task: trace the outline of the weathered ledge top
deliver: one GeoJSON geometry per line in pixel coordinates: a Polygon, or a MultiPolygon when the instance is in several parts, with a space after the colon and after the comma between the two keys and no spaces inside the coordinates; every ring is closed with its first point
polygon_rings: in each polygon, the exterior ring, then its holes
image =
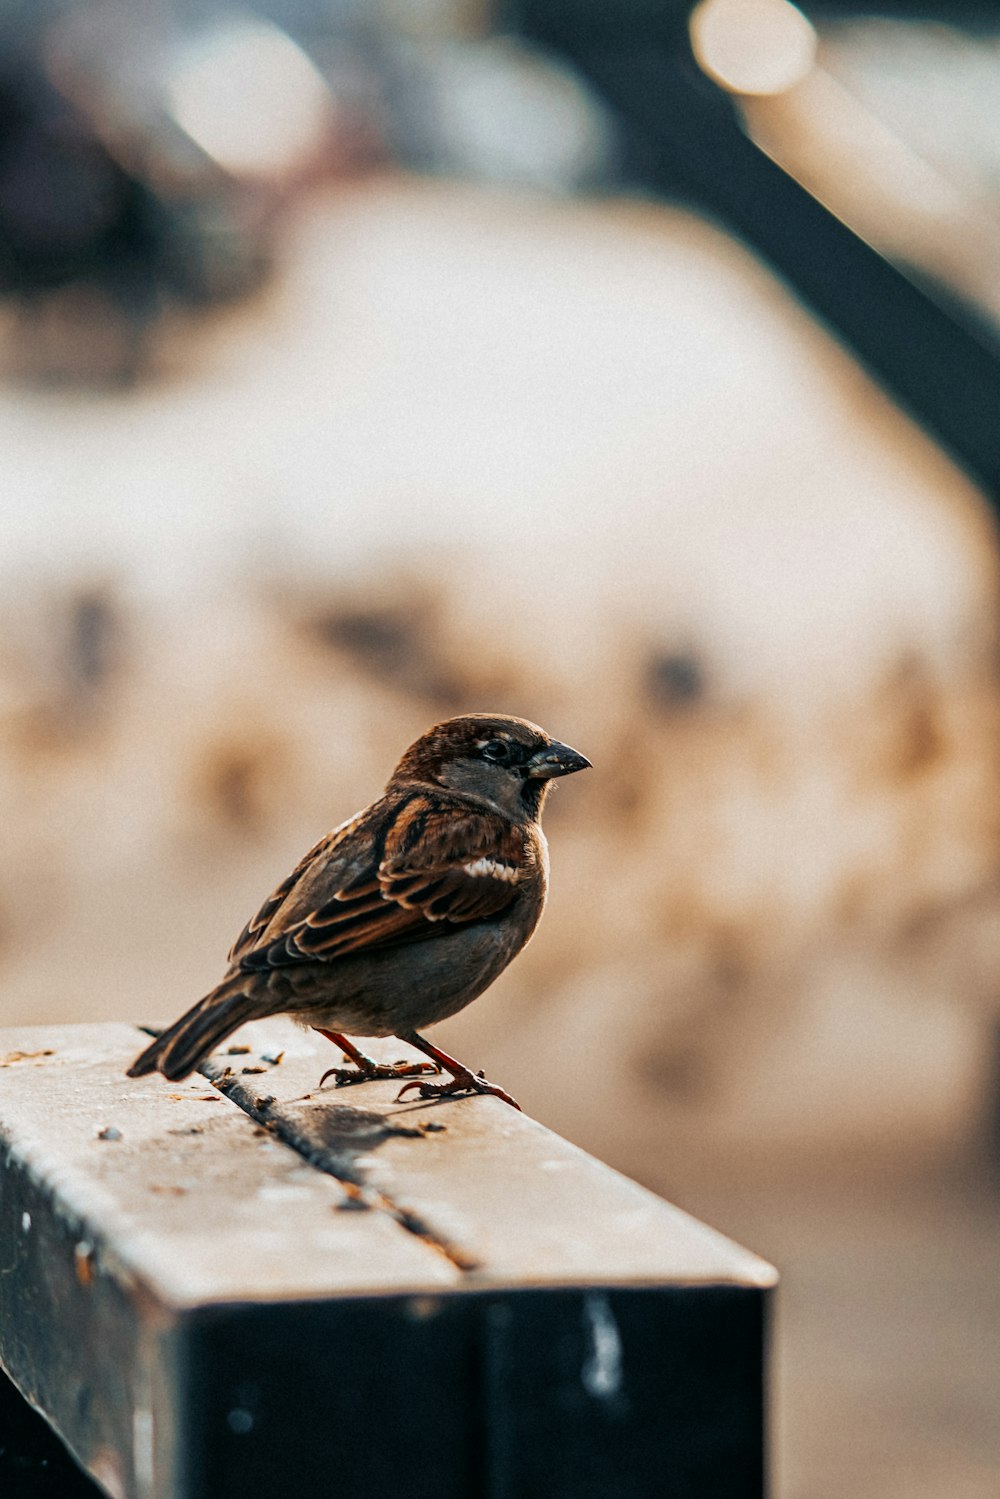
{"type": "MultiPolygon", "coordinates": [[[[101,1268],[169,1310],[214,1303],[520,1286],[694,1284],[772,1285],[772,1267],[502,1103],[489,1097],[395,1104],[396,1082],[371,1082],[347,1089],[316,1089],[321,1071],[339,1059],[325,1043],[283,1020],[246,1026],[196,1075],[177,1085],[156,1076],[132,1081],[124,1073],[145,1038],[136,1027],[119,1023],[12,1029],[0,1032],[0,1169],[21,1168],[64,1215],[83,1265],[99,1241],[101,1268]]],[[[392,1040],[369,1047],[384,1060],[405,1054],[406,1048],[392,1040]]]]}

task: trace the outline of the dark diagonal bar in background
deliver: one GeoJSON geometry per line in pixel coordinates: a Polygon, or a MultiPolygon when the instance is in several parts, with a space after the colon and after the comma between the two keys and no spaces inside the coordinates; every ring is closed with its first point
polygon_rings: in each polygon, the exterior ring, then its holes
{"type": "Polygon", "coordinates": [[[745,240],[832,329],[887,391],[926,428],[984,490],[995,509],[1000,507],[1000,338],[947,309],[857,235],[789,176],[742,132],[730,99],[700,72],[687,40],[689,6],[638,0],[608,6],[591,0],[520,0],[508,14],[520,32],[566,58],[603,98],[620,123],[630,179],[657,192],[691,202],[745,240]]]}

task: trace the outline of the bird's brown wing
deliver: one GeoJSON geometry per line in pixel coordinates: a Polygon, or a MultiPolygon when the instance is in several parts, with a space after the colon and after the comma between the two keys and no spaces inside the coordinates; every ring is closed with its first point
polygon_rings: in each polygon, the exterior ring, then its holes
{"type": "Polygon", "coordinates": [[[228,960],[231,965],[237,965],[244,954],[253,950],[279,910],[310,870],[334,857],[338,845],[343,843],[366,816],[360,812],[320,839],[306,854],[291,872],[275,889],[245,926],[229,952],[228,960]]]}
{"type": "Polygon", "coordinates": [[[531,869],[534,849],[525,832],[498,815],[415,789],[396,799],[387,798],[315,848],[264,906],[234,950],[233,963],[249,971],[332,959],[413,941],[428,940],[461,924],[497,916],[512,904],[531,869]]]}

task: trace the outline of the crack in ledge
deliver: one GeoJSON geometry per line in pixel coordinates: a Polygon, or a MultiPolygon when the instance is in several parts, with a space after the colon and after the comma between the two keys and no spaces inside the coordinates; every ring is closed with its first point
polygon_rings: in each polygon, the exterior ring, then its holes
{"type": "MultiPolygon", "coordinates": [[[[350,1203],[382,1212],[427,1246],[444,1257],[463,1275],[482,1268],[482,1261],[442,1236],[424,1219],[410,1208],[400,1205],[383,1193],[365,1184],[362,1174],[352,1171],[347,1161],[339,1161],[327,1150],[306,1138],[295,1121],[273,1107],[278,1101],[271,1095],[258,1096],[223,1065],[208,1059],[197,1069],[201,1075],[256,1122],[299,1154],[309,1165],[333,1177],[344,1189],[350,1203]]],[[[403,1130],[394,1129],[390,1122],[384,1121],[386,1135],[403,1134],[403,1130]]],[[[363,1119],[364,1113],[345,1104],[338,1107],[363,1119]]]]}

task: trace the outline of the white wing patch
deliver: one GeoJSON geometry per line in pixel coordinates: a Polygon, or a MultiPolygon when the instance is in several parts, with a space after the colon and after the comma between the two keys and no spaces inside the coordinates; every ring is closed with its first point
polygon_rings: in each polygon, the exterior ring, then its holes
{"type": "Polygon", "coordinates": [[[519,878],[519,870],[515,867],[486,857],[482,857],[475,861],[462,865],[463,872],[472,877],[485,877],[497,879],[507,883],[513,883],[519,878]]]}

